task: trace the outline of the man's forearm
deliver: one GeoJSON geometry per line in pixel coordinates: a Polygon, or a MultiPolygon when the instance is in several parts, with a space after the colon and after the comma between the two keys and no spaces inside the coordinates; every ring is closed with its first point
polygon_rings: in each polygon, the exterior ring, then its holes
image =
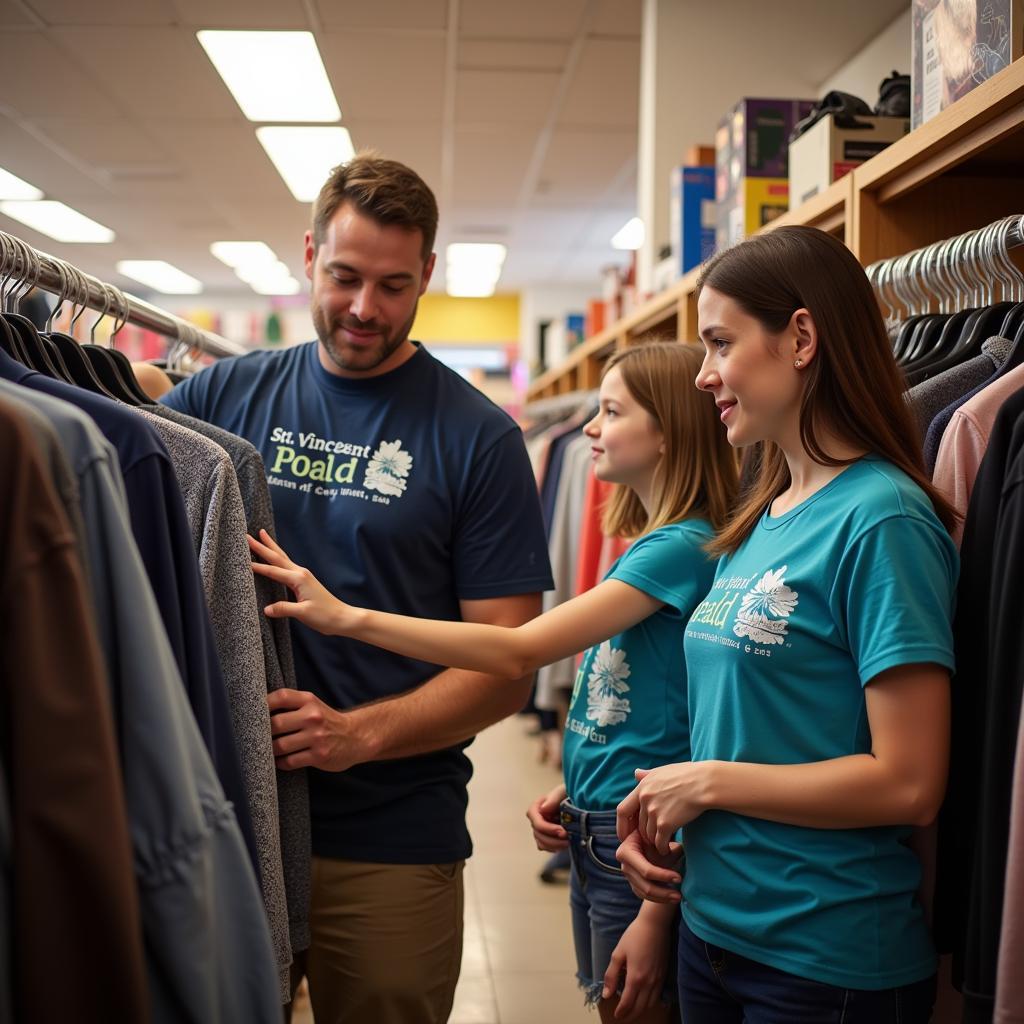
{"type": "Polygon", "coordinates": [[[448,668],[414,690],[393,697],[357,707],[343,713],[354,736],[360,762],[410,757],[446,748],[467,740],[488,726],[518,711],[527,701],[533,675],[515,680],[448,668]]]}

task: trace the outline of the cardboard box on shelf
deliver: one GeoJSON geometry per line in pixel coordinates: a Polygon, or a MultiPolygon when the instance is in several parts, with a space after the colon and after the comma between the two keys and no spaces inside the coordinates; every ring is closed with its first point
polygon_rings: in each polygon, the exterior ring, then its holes
{"type": "Polygon", "coordinates": [[[1024,51],[1024,0],[912,0],[912,126],[916,128],[1021,56],[1024,51]]]}
{"type": "Polygon", "coordinates": [[[716,196],[720,200],[736,190],[743,179],[752,177],[767,178],[788,178],[788,140],[796,124],[812,110],[813,100],[746,98],[739,101],[720,123],[716,136],[716,196]]]}
{"type": "Polygon", "coordinates": [[[862,116],[856,118],[856,127],[845,128],[836,126],[833,115],[828,115],[789,145],[789,163],[790,205],[795,208],[825,189],[832,183],[900,138],[909,131],[909,121],[905,118],[862,116]]]}
{"type": "Polygon", "coordinates": [[[713,166],[684,166],[673,169],[671,174],[670,233],[674,277],[678,278],[713,255],[715,248],[716,220],[715,193],[715,171],[713,166]]]}
{"type": "Polygon", "coordinates": [[[716,236],[717,248],[720,251],[741,241],[761,227],[786,212],[789,207],[789,179],[777,178],[747,178],[740,183],[739,189],[724,201],[717,204],[718,223],[716,236]]]}
{"type": "Polygon", "coordinates": [[[739,101],[720,123],[716,136],[716,168],[717,246],[719,250],[741,240],[748,234],[788,209],[788,139],[797,122],[807,115],[814,106],[814,101],[788,98],[746,98],[739,101]]]}
{"type": "Polygon", "coordinates": [[[715,164],[715,146],[693,145],[687,149],[684,161],[684,165],[689,166],[709,166],[713,167],[715,164]]]}

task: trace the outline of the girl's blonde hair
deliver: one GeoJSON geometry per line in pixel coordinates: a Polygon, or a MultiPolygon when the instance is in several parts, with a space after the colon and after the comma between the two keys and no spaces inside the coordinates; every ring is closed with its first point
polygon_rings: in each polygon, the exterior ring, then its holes
{"type": "Polygon", "coordinates": [[[603,530],[608,535],[632,538],[695,515],[707,519],[716,532],[725,526],[737,493],[738,475],[735,453],[728,442],[712,395],[697,390],[694,383],[703,361],[703,348],[697,345],[668,341],[640,344],[616,353],[606,364],[602,377],[616,367],[629,394],[652,418],[664,437],[665,450],[655,473],[649,516],[635,492],[624,484],[616,487],[603,512],[603,530]]]}

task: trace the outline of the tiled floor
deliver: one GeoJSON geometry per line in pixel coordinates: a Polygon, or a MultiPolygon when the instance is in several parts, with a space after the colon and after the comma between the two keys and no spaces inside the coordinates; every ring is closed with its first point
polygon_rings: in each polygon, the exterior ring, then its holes
{"type": "MultiPolygon", "coordinates": [[[[513,717],[482,733],[468,751],[476,769],[470,788],[469,824],[476,851],[467,866],[464,950],[461,975],[449,1024],[596,1024],[597,1016],[586,1011],[574,979],[575,968],[565,886],[544,886],[537,877],[545,858],[534,846],[524,812],[528,803],[555,784],[560,776],[553,768],[537,763],[537,741],[526,736],[527,720],[513,717]]],[[[293,1024],[313,1024],[307,1003],[296,1006],[293,1024]]]]}

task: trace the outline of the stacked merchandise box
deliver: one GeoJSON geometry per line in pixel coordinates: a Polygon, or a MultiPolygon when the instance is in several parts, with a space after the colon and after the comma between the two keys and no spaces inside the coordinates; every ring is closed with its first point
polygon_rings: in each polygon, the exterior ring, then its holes
{"type": "Polygon", "coordinates": [[[715,172],[714,166],[683,166],[672,169],[671,180],[670,218],[672,254],[675,278],[681,276],[713,255],[716,241],[715,172]]]}
{"type": "Polygon", "coordinates": [[[830,184],[846,175],[856,166],[866,161],[909,132],[910,124],[906,118],[870,116],[858,116],[851,126],[838,127],[832,114],[823,118],[790,144],[789,153],[789,169],[790,201],[794,208],[828,188],[830,184]]]}
{"type": "Polygon", "coordinates": [[[740,101],[722,121],[716,134],[716,172],[717,248],[722,249],[734,244],[787,210],[789,189],[788,140],[797,122],[807,115],[814,106],[814,100],[747,98],[740,101]]]}
{"type": "Polygon", "coordinates": [[[913,0],[912,17],[912,126],[916,128],[1020,57],[1024,49],[1024,0],[913,0]]]}

